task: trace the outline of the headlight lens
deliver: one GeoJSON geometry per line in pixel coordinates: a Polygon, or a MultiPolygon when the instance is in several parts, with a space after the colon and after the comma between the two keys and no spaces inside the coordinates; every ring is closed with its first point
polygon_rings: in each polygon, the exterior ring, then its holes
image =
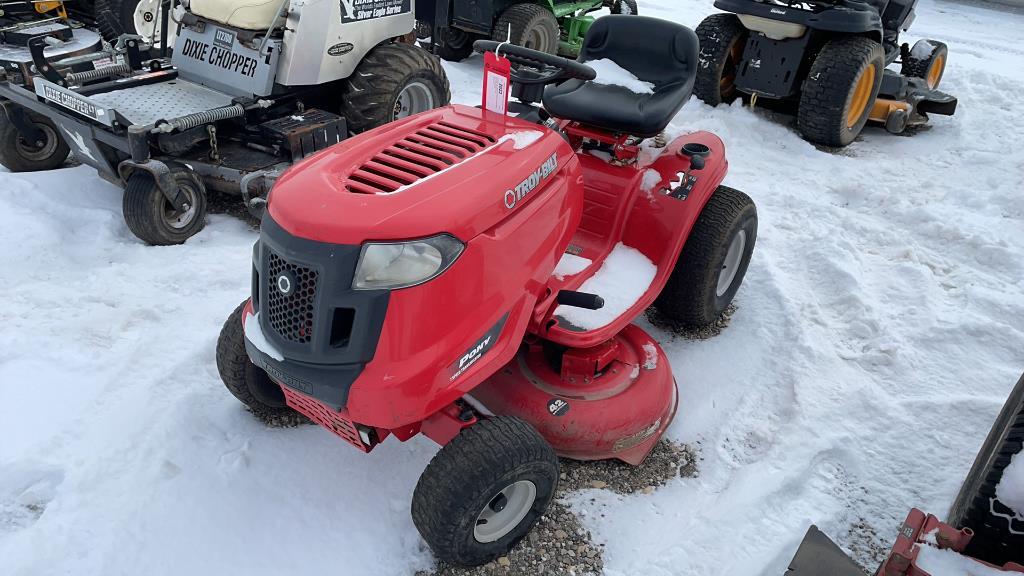
{"type": "Polygon", "coordinates": [[[439,275],[451,265],[463,251],[464,245],[458,239],[446,234],[419,240],[395,243],[368,243],[363,246],[352,285],[352,289],[361,290],[403,288],[423,283],[439,275]]]}

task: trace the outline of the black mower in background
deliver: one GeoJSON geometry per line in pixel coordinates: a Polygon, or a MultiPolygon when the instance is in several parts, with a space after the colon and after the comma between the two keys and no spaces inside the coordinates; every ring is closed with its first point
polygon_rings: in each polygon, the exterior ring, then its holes
{"type": "Polygon", "coordinates": [[[771,102],[784,111],[796,110],[798,130],[809,142],[838,148],[852,143],[869,121],[883,124],[890,133],[901,133],[909,126],[927,123],[928,114],[953,115],[958,100],[938,90],[949,54],[946,45],[936,40],[919,40],[913,47],[899,43],[899,34],[912,25],[916,0],[774,0],[716,0],[715,7],[728,12],[708,16],[696,29],[701,45],[700,67],[694,94],[712,106],[742,98],[753,104],[771,102]],[[886,68],[895,63],[902,65],[899,72],[886,68]]]}
{"type": "MultiPolygon", "coordinates": [[[[1009,575],[1024,573],[1024,519],[996,498],[996,491],[1012,458],[1024,451],[1024,376],[1022,376],[1008,398],[984,442],[953,504],[945,522],[916,509],[912,510],[898,532],[896,542],[884,563],[875,572],[876,576],[931,576],[917,564],[922,546],[932,546],[955,551],[978,563],[978,574],[986,565],[998,568],[1009,575]]],[[[864,571],[818,528],[812,524],[791,563],[785,576],[864,576],[864,571]]]]}

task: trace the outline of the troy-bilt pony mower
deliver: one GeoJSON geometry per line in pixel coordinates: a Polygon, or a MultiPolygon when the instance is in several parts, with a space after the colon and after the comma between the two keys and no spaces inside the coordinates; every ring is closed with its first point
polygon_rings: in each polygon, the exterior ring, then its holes
{"type": "MultiPolygon", "coordinates": [[[[719,185],[728,170],[723,143],[707,131],[687,134],[666,145],[658,136],[691,95],[698,54],[697,37],[688,28],[652,18],[609,16],[594,22],[578,62],[505,43],[499,51],[518,67],[510,73],[518,118],[461,105],[429,112],[362,134],[309,158],[279,179],[272,191],[253,256],[252,297],[237,308],[224,325],[217,347],[218,370],[230,392],[256,412],[299,411],[365,452],[392,434],[403,442],[421,432],[443,446],[420,478],[411,504],[414,523],[439,558],[461,564],[480,564],[505,553],[530,529],[549,504],[559,478],[557,454],[581,460],[614,458],[639,465],[676,415],[677,393],[669,362],[656,341],[630,322],[651,305],[682,324],[701,325],[715,320],[734,297],[746,270],[757,235],[757,211],[747,195],[719,185]],[[624,87],[592,82],[597,73],[584,62],[608,58],[654,87],[651,94],[637,94],[624,87]]],[[[499,42],[476,41],[477,50],[495,51],[499,42]]]]}
{"type": "Polygon", "coordinates": [[[136,236],[152,244],[180,244],[204,226],[207,188],[242,195],[246,207],[259,214],[271,184],[291,163],[357,133],[449,102],[448,82],[438,60],[422,49],[396,40],[413,30],[414,18],[409,0],[378,0],[367,10],[365,1],[309,2],[302,0],[192,0],[177,29],[173,58],[144,58],[137,36],[123,35],[117,44],[120,63],[81,73],[33,52],[33,64],[42,76],[34,78],[30,91],[0,72],[0,96],[29,112],[27,125],[12,122],[23,140],[35,146],[2,149],[0,159],[11,170],[51,169],[64,163],[68,147],[49,146],[52,137],[64,135],[76,159],[97,169],[102,177],[126,186],[122,207],[127,225],[136,236]]]}
{"type": "Polygon", "coordinates": [[[731,13],[708,16],[696,29],[701,43],[701,59],[694,93],[711,106],[731,102],[741,95],[753,104],[764,101],[784,110],[796,109],[798,130],[809,141],[828,146],[845,146],[854,141],[868,121],[882,123],[891,133],[900,133],[908,126],[926,123],[928,114],[953,115],[958,100],[937,90],[944,71],[948,53],[945,44],[932,40],[920,40],[912,48],[898,41],[899,33],[913,23],[915,0],[716,0],[715,6],[731,13]],[[902,66],[899,73],[886,68],[899,60],[902,66]]]}
{"type": "MultiPolygon", "coordinates": [[[[1024,442],[1024,375],[1014,388],[986,438],[957,496],[945,522],[914,508],[899,529],[896,541],[889,555],[876,572],[876,576],[946,576],[952,574],[979,576],[1024,574],[1024,484],[1024,442]]],[[[791,563],[787,576],[864,576],[863,570],[815,526],[811,526],[791,563]]]]}
{"type": "Polygon", "coordinates": [[[636,0],[434,0],[418,1],[416,9],[418,35],[431,50],[445,60],[460,61],[472,54],[474,40],[490,38],[499,41],[506,41],[540,51],[575,58],[579,53],[585,36],[595,19],[589,14],[607,7],[612,14],[634,15],[638,13],[636,0]]]}

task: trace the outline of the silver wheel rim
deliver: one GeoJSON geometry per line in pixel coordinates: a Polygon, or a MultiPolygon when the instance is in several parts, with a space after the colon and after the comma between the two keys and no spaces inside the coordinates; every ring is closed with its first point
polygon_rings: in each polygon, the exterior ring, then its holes
{"type": "Polygon", "coordinates": [[[731,242],[718,278],[716,295],[720,297],[727,292],[735,280],[744,251],[746,242],[746,235],[745,230],[740,230],[731,242]]]}
{"type": "Polygon", "coordinates": [[[42,132],[45,136],[45,140],[40,143],[31,143],[26,141],[19,135],[16,140],[16,146],[20,155],[27,160],[38,162],[44,161],[50,158],[55,152],[58,147],[58,136],[50,126],[43,124],[35,124],[36,128],[42,132]]]}
{"type": "Polygon", "coordinates": [[[196,196],[194,191],[188,187],[183,187],[179,190],[185,195],[188,208],[184,211],[178,211],[168,199],[164,198],[163,216],[165,223],[173,229],[180,230],[189,226],[195,218],[196,214],[196,196]]]}
{"type": "Polygon", "coordinates": [[[395,120],[411,116],[432,109],[434,106],[433,96],[429,88],[423,82],[415,82],[406,86],[399,94],[394,106],[393,117],[395,120]]]}
{"type": "Polygon", "coordinates": [[[548,29],[542,26],[537,26],[529,30],[524,43],[524,47],[544,52],[550,52],[552,44],[550,35],[548,29]]]}
{"type": "Polygon", "coordinates": [[[505,536],[515,529],[526,516],[535,502],[537,490],[535,485],[532,481],[522,480],[509,485],[493,497],[479,514],[474,529],[474,537],[477,542],[484,543],[494,542],[505,536]]]}

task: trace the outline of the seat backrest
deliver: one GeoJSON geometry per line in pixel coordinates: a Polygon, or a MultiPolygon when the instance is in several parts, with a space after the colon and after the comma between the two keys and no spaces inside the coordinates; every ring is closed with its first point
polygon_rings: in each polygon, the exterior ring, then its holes
{"type": "Polygon", "coordinates": [[[699,55],[699,46],[696,34],[690,29],[675,23],[655,18],[631,15],[610,15],[596,19],[585,37],[579,60],[583,62],[605,58],[611,59],[640,79],[660,86],[681,81],[691,86],[695,80],[699,55]]]}

